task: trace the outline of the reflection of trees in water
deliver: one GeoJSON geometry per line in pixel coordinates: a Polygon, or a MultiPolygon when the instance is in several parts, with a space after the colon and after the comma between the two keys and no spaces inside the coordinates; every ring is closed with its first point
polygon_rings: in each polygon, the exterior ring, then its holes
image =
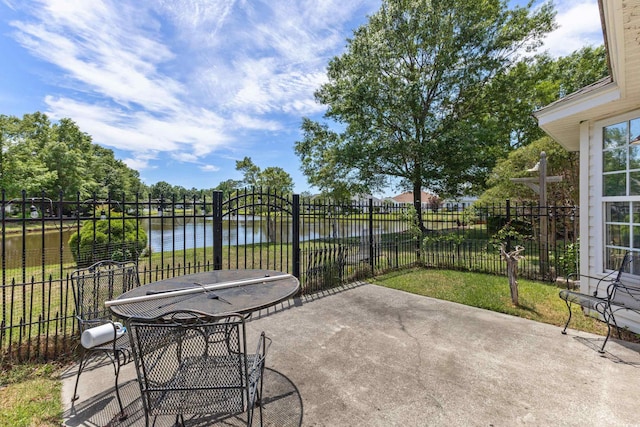
{"type": "MultiPolygon", "coordinates": [[[[293,238],[292,223],[289,218],[276,215],[268,217],[250,216],[239,215],[233,220],[222,221],[223,245],[235,246],[265,243],[291,243],[293,238]]],[[[159,221],[154,220],[147,230],[152,251],[156,252],[161,250],[168,251],[172,250],[174,243],[177,250],[211,246],[213,242],[213,223],[211,218],[206,219],[198,218],[195,222],[184,227],[172,227],[170,222],[161,226],[159,221]]],[[[337,219],[330,221],[316,221],[302,220],[300,227],[300,240],[305,241],[332,238],[360,237],[368,233],[367,226],[337,219]]],[[[374,234],[381,234],[391,230],[397,233],[400,223],[387,222],[374,229],[374,234]]]]}
{"type": "MultiPolygon", "coordinates": [[[[200,248],[213,245],[213,218],[164,218],[140,219],[140,225],[146,230],[152,252],[200,248]]],[[[265,243],[291,243],[293,238],[292,223],[289,217],[276,214],[268,217],[237,215],[231,220],[223,221],[223,245],[235,246],[265,243]]],[[[58,263],[61,257],[64,262],[74,262],[68,243],[70,236],[75,229],[65,229],[44,233],[29,233],[24,236],[25,262],[27,267],[40,266],[44,258],[45,264],[58,263]]],[[[336,218],[329,220],[312,220],[305,218],[300,223],[300,241],[307,241],[320,239],[358,237],[367,235],[368,230],[366,225],[336,218]]],[[[23,262],[23,235],[6,235],[5,242],[5,249],[7,268],[19,268],[23,262]]],[[[373,230],[374,234],[400,231],[401,223],[389,221],[382,224],[373,230]]]]}

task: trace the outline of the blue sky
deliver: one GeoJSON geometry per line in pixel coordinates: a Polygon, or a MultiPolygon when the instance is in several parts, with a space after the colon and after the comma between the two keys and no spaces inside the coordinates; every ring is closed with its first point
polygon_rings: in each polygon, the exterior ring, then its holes
{"type": "MultiPolygon", "coordinates": [[[[327,61],[344,51],[346,40],[380,5],[380,0],[157,0],[0,0],[0,114],[20,116],[37,111],[45,112],[52,120],[69,117],[97,143],[113,150],[117,157],[139,172],[147,185],[162,181],[188,188],[211,188],[227,179],[242,179],[234,163],[248,155],[259,167],[280,166],[294,178],[296,192],[313,191],[301,173],[292,147],[301,137],[299,128],[302,116],[320,119],[325,109],[314,101],[313,92],[325,81],[327,61]]],[[[596,0],[558,0],[557,5],[559,29],[548,37],[545,48],[554,56],[566,55],[586,45],[601,45],[602,35],[596,0]]],[[[399,192],[392,188],[386,194],[399,192]]]]}

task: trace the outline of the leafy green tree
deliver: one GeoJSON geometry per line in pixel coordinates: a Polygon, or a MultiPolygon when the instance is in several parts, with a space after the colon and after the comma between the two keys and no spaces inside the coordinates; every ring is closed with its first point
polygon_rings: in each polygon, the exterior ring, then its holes
{"type": "MultiPolygon", "coordinates": [[[[329,129],[328,125],[318,123],[307,118],[303,118],[302,127],[304,137],[302,141],[297,142],[295,149],[301,160],[301,169],[310,184],[320,189],[323,197],[328,197],[336,201],[343,202],[350,200],[352,194],[360,194],[367,193],[367,186],[359,181],[358,172],[341,159],[341,145],[339,140],[340,136],[329,129]]],[[[381,185],[385,182],[382,176],[379,176],[381,185]]]]}
{"type": "Polygon", "coordinates": [[[222,197],[227,198],[234,193],[241,187],[242,181],[230,179],[222,182],[212,190],[218,191],[222,191],[224,196],[222,197]]]}
{"type": "Polygon", "coordinates": [[[283,194],[289,194],[293,192],[293,187],[294,185],[292,177],[283,169],[279,167],[268,167],[260,172],[258,180],[258,186],[271,189],[283,194]]]}
{"type": "Polygon", "coordinates": [[[510,140],[511,146],[517,148],[528,144],[542,137],[544,133],[539,127],[532,112],[568,94],[576,91],[608,75],[608,68],[604,46],[597,47],[585,47],[565,57],[553,59],[547,53],[521,61],[511,68],[508,73],[499,76],[491,83],[489,99],[498,100],[494,105],[492,114],[487,117],[485,127],[488,131],[488,137],[500,140],[510,140]]]}
{"type": "Polygon", "coordinates": [[[548,199],[567,204],[578,204],[579,159],[577,154],[567,152],[543,134],[531,112],[568,94],[576,91],[608,75],[608,68],[604,46],[583,48],[565,57],[554,59],[544,54],[519,63],[511,69],[509,73],[495,80],[493,85],[496,95],[503,94],[503,107],[497,110],[492,119],[495,121],[494,137],[499,138],[511,137],[513,147],[520,147],[498,162],[487,181],[488,188],[479,199],[484,202],[502,202],[506,199],[537,202],[539,197],[532,191],[520,184],[511,183],[510,178],[528,176],[526,169],[530,168],[539,160],[540,152],[546,151],[548,162],[548,175],[561,175],[564,181],[548,186],[548,199]]]}
{"type": "Polygon", "coordinates": [[[44,113],[25,114],[21,119],[13,116],[0,116],[0,187],[5,190],[8,198],[19,197],[21,190],[25,190],[28,196],[40,196],[43,192],[53,198],[57,198],[61,192],[70,199],[79,193],[82,200],[92,197],[106,198],[110,194],[130,194],[144,187],[139,178],[139,174],[126,166],[122,161],[115,159],[113,151],[92,143],[90,136],[80,130],[71,119],[65,118],[56,123],[52,124],[44,113]]]}
{"type": "Polygon", "coordinates": [[[166,199],[170,199],[174,193],[174,187],[166,181],[160,181],[150,186],[149,190],[150,192],[150,198],[154,199],[158,199],[162,198],[166,199]]]}
{"type": "Polygon", "coordinates": [[[49,171],[55,172],[56,180],[46,191],[52,194],[62,193],[67,196],[71,196],[77,193],[88,194],[95,180],[95,175],[87,167],[90,156],[86,154],[92,152],[94,148],[89,135],[81,131],[72,120],[65,118],[52,126],[50,137],[45,144],[41,155],[45,162],[49,171]]]}
{"type": "Polygon", "coordinates": [[[279,167],[268,167],[262,170],[256,165],[255,165],[250,157],[246,157],[242,160],[236,162],[236,169],[244,174],[244,178],[243,183],[248,186],[269,188],[270,190],[285,194],[293,192],[293,179],[285,170],[279,167]]]}
{"type": "Polygon", "coordinates": [[[487,97],[492,80],[504,73],[517,61],[517,52],[539,46],[542,36],[553,29],[553,7],[549,2],[532,11],[532,4],[510,10],[504,0],[469,1],[465,0],[383,0],[381,9],[369,18],[368,23],[356,30],[343,55],[332,59],[328,67],[328,81],[316,93],[316,99],[328,107],[325,117],[338,123],[342,128],[340,132],[303,120],[304,141],[296,143],[296,151],[311,182],[360,182],[373,190],[381,188],[385,178],[399,179],[402,185],[413,190],[417,217],[421,218],[420,193],[426,188],[443,196],[460,194],[473,185],[481,185],[496,160],[508,149],[509,141],[490,139],[484,125],[494,105],[487,97]],[[353,172],[329,179],[315,175],[330,173],[330,169],[353,172]]]}
{"type": "Polygon", "coordinates": [[[5,190],[8,199],[20,196],[22,190],[26,191],[27,195],[33,196],[52,185],[55,181],[55,173],[48,170],[46,163],[42,159],[43,148],[49,138],[50,128],[50,123],[46,115],[39,113],[25,115],[22,120],[13,116],[0,115],[0,187],[5,190]]]}
{"type": "Polygon", "coordinates": [[[543,150],[547,156],[547,176],[562,176],[562,181],[558,183],[551,183],[547,185],[547,199],[557,204],[572,205],[577,205],[579,201],[579,158],[578,153],[566,151],[563,147],[549,137],[545,136],[531,144],[519,148],[511,152],[508,157],[498,161],[490,176],[488,183],[490,187],[479,198],[478,203],[482,204],[491,203],[501,203],[508,199],[519,202],[539,202],[539,196],[531,189],[520,183],[513,183],[510,178],[537,177],[536,173],[527,171],[533,168],[540,159],[540,154],[543,150]]]}
{"type": "Polygon", "coordinates": [[[260,168],[254,164],[250,157],[246,157],[240,161],[236,161],[236,170],[242,172],[244,176],[243,183],[247,186],[258,186],[258,177],[260,172],[260,168]]]}

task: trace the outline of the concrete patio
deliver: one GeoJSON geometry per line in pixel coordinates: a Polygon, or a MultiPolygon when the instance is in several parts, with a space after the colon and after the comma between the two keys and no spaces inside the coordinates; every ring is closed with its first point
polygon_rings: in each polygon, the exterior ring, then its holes
{"type": "MultiPolygon", "coordinates": [[[[254,316],[248,327],[253,338],[263,329],[273,340],[268,356],[264,382],[264,425],[275,426],[582,426],[588,425],[615,426],[639,425],[637,398],[640,394],[640,346],[615,340],[607,344],[605,356],[596,352],[605,337],[572,331],[562,336],[561,328],[510,316],[362,283],[288,302],[254,316]]],[[[65,426],[144,426],[144,417],[133,365],[127,365],[121,377],[121,391],[129,417],[122,423],[118,422],[112,367],[104,360],[95,360],[82,375],[79,388],[80,399],[71,405],[76,369],[72,366],[63,376],[63,397],[65,426]]],[[[243,425],[240,416],[216,420],[189,420],[189,425],[243,425]]],[[[156,421],[157,426],[173,425],[173,417],[156,421]]],[[[257,411],[253,421],[259,420],[257,411]]]]}

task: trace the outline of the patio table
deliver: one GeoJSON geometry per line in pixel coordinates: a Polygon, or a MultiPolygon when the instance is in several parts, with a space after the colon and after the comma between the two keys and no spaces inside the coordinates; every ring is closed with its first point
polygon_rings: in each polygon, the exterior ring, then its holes
{"type": "Polygon", "coordinates": [[[142,319],[152,319],[172,311],[183,310],[197,311],[209,315],[223,315],[227,313],[249,314],[256,311],[273,306],[292,297],[298,292],[300,285],[298,279],[291,275],[279,271],[258,269],[248,270],[217,270],[174,277],[154,282],[133,289],[106,303],[114,314],[123,319],[135,318],[142,319]]]}

